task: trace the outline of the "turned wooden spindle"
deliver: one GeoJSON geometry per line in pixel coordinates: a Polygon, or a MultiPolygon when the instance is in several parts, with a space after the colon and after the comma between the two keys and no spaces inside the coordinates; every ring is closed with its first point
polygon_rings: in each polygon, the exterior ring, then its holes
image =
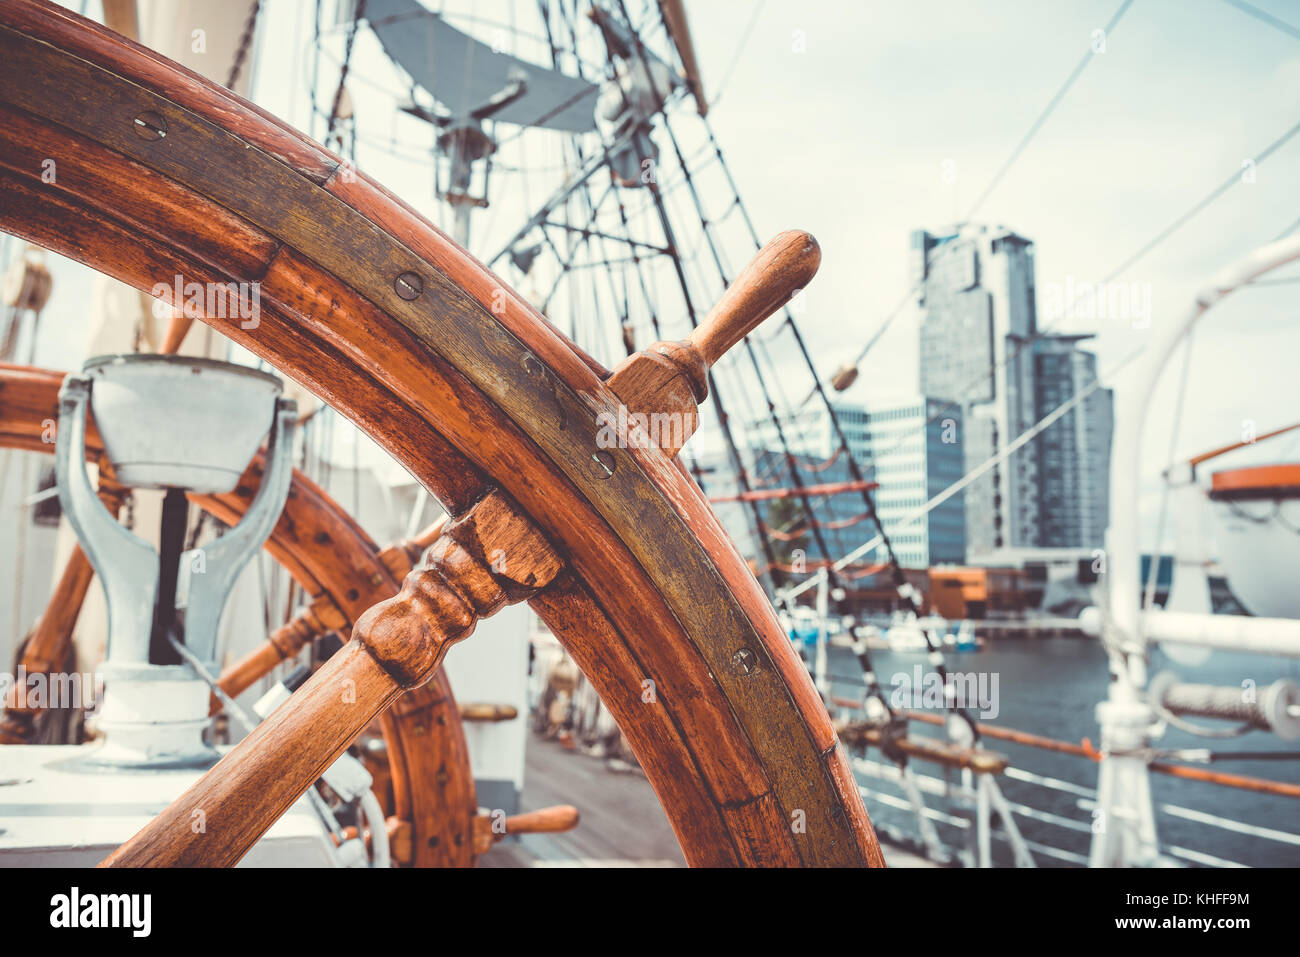
{"type": "MultiPolygon", "coordinates": [[[[296,656],[307,643],[332,631],[343,632],[349,624],[347,617],[328,594],[317,596],[291,620],[271,634],[266,641],[222,672],[218,682],[224,692],[231,697],[236,697],[283,662],[296,656]]],[[[378,555],[379,560],[395,581],[402,581],[423,553],[438,537],[446,523],[445,518],[434,523],[414,537],[383,549],[378,555]]],[[[211,714],[218,714],[223,708],[220,699],[212,695],[211,714]]],[[[388,597],[392,592],[385,590],[375,597],[388,597]]]]}
{"type": "Polygon", "coordinates": [[[493,820],[492,815],[479,815],[472,821],[474,849],[476,855],[481,855],[491,848],[494,843],[511,834],[536,833],[559,833],[571,830],[579,824],[579,810],[570,805],[557,805],[493,820]]]}
{"type": "Polygon", "coordinates": [[[505,494],[496,490],[478,502],[465,516],[448,524],[404,582],[399,594],[370,608],[356,622],[350,644],[333,656],[296,692],[290,705],[277,709],[200,780],[104,862],[103,866],[232,866],[375,718],[406,690],[418,687],[431,678],[451,645],[469,636],[479,619],[533,595],[560,574],[562,561],[549,544],[505,494]]]}
{"type": "Polygon", "coordinates": [[[681,342],[659,342],[623,361],[606,384],[623,401],[629,415],[645,416],[650,439],[671,456],[675,456],[698,427],[698,404],[708,397],[708,369],[809,282],[820,265],[820,249],[815,239],[806,232],[794,230],[780,234],[764,246],[729,287],[701,324],[681,342]]]}
{"type": "MultiPolygon", "coordinates": [[[[327,593],[316,596],[289,621],[274,631],[264,643],[224,670],[218,680],[219,687],[231,698],[237,697],[280,664],[296,656],[308,643],[333,631],[340,631],[348,627],[348,619],[327,593]]],[[[211,699],[211,714],[217,714],[224,708],[220,700],[214,694],[211,699]]]]}
{"type": "Polygon", "coordinates": [[[513,720],[518,717],[518,709],[512,705],[496,703],[476,702],[459,704],[460,717],[465,721],[478,722],[501,722],[513,720]]]}
{"type": "Polygon", "coordinates": [[[426,550],[438,538],[448,520],[445,516],[431,524],[411,539],[405,539],[383,549],[379,554],[380,561],[395,579],[401,581],[426,550]]]}

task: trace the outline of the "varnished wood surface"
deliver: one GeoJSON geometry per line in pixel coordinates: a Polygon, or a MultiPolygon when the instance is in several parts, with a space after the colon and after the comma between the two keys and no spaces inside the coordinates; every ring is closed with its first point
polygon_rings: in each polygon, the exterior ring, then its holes
{"type": "Polygon", "coordinates": [[[769,241],[728,287],[697,329],[692,332],[687,340],[699,353],[705,364],[710,366],[807,285],[817,272],[821,259],[820,247],[809,233],[799,230],[788,230],[769,241]]]}
{"type": "Polygon", "coordinates": [[[646,431],[645,438],[669,457],[675,456],[698,428],[697,404],[707,397],[709,368],[808,283],[820,264],[820,249],[812,235],[802,231],[786,231],[765,245],[734,281],[700,325],[682,342],[659,342],[625,360],[615,371],[606,385],[628,408],[630,414],[645,416],[646,422],[633,425],[646,431]]]}
{"type": "Polygon", "coordinates": [[[577,827],[580,821],[580,813],[573,805],[560,804],[540,808],[508,816],[498,813],[480,815],[474,819],[472,829],[475,852],[480,855],[486,853],[493,845],[509,836],[519,836],[525,834],[554,834],[568,832],[577,827]]]}
{"type": "MultiPolygon", "coordinates": [[[[144,289],[178,271],[198,281],[262,278],[262,318],[255,332],[220,323],[217,327],[343,410],[408,466],[457,515],[472,503],[484,472],[492,475],[560,548],[633,662],[661,661],[659,704],[680,734],[670,739],[641,738],[649,753],[677,747],[680,753],[643,755],[661,795],[672,792],[661,768],[686,763],[698,767],[708,789],[668,808],[696,861],[735,858],[761,834],[746,817],[758,812],[771,831],[795,809],[807,814],[808,830],[793,837],[783,862],[826,864],[874,863],[879,856],[859,800],[839,780],[833,733],[804,673],[791,674],[789,645],[761,591],[722,534],[715,518],[679,467],[658,449],[612,448],[613,474],[596,464],[597,413],[617,412],[617,403],[591,366],[511,293],[499,314],[491,309],[501,282],[363,177],[338,177],[336,159],[228,95],[148,54],[90,30],[71,14],[23,0],[0,9],[0,94],[14,123],[0,137],[0,193],[3,227],[88,262],[144,289]],[[42,128],[70,172],[53,189],[38,182],[18,121],[42,128]],[[135,136],[130,119],[144,107],[166,116],[168,136],[152,143],[135,136]],[[396,295],[393,272],[420,274],[424,292],[413,302],[396,295]],[[723,830],[693,825],[726,811],[723,830]],[[43,85],[20,82],[36,72],[51,79],[43,85]],[[701,737],[707,725],[724,729],[722,736],[701,737]],[[224,216],[226,233],[206,225],[224,216]]],[[[612,651],[588,649],[578,663],[586,670],[612,651]]]]}

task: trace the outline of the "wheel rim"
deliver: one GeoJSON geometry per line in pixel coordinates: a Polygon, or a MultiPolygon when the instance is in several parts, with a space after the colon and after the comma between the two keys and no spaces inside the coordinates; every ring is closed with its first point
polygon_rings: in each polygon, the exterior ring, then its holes
{"type": "Polygon", "coordinates": [[[345,413],[412,471],[455,516],[487,492],[489,474],[546,535],[571,569],[533,602],[620,721],[692,864],[880,864],[879,851],[847,763],[824,710],[760,589],[689,477],[657,449],[609,448],[606,467],[595,460],[598,413],[616,414],[617,402],[582,356],[491,273],[379,187],[241,100],[166,61],[58,8],[22,1],[0,10],[3,227],[145,290],[173,281],[260,282],[261,315],[256,329],[219,321],[216,327],[345,413]],[[143,114],[166,124],[166,136],[146,140],[135,129],[143,114]],[[41,158],[57,157],[57,183],[40,182],[41,158]],[[654,682],[653,702],[642,701],[646,680],[654,682]]]}

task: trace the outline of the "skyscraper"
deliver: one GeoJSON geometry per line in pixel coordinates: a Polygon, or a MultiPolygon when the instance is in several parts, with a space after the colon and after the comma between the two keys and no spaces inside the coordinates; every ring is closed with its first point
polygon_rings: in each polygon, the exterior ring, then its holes
{"type": "MultiPolygon", "coordinates": [[[[1101,547],[1108,520],[1108,494],[1113,405],[1111,389],[1098,389],[1036,438],[1040,487],[1040,544],[1044,547],[1101,547]]],[[[1097,356],[1076,346],[1090,335],[1044,337],[1034,343],[1036,414],[1040,419],[1083,391],[1097,378],[1097,356]]]]}
{"type": "MultiPolygon", "coordinates": [[[[942,237],[918,230],[912,234],[912,259],[924,314],[920,329],[920,388],[925,394],[957,404],[963,409],[965,468],[972,469],[989,459],[1095,378],[1095,356],[1078,348],[1079,336],[1042,336],[1038,334],[1033,242],[1003,227],[965,225],[942,237]]],[[[1085,547],[1100,545],[1107,515],[1111,400],[1109,390],[1098,390],[1080,407],[965,489],[967,561],[1000,549],[1026,547],[1085,547]]]]}

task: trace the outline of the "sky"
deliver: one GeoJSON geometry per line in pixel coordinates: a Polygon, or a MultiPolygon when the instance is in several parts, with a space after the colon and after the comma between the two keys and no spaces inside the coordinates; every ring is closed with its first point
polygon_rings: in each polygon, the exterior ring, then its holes
{"type": "MultiPolygon", "coordinates": [[[[825,265],[808,291],[808,314],[802,322],[825,369],[857,350],[908,289],[907,236],[914,227],[937,229],[964,216],[1120,5],[1117,0],[1045,4],[1032,2],[823,4],[770,1],[765,3],[716,107],[715,123],[745,195],[769,230],[798,223],[820,237],[825,265]],[[796,30],[802,30],[807,53],[792,52],[796,30]]],[[[1300,120],[1300,41],[1219,0],[1136,0],[974,219],[1006,225],[1035,242],[1041,316],[1045,289],[1104,277],[1300,120]]],[[[1300,419],[1300,323],[1296,322],[1298,284],[1244,290],[1217,306],[1197,328],[1181,417],[1175,415],[1180,361],[1168,369],[1148,410],[1143,466],[1142,525],[1153,539],[1162,470],[1172,447],[1189,455],[1300,419]]],[[[1117,279],[1149,292],[1151,327],[1134,330],[1132,321],[1065,320],[1060,331],[1093,332],[1103,374],[1163,325],[1182,317],[1213,273],[1300,221],[1300,135],[1255,168],[1254,183],[1240,182],[1117,279]]],[[[905,312],[869,354],[851,397],[916,388],[918,314],[905,312]]],[[[704,69],[719,81],[731,61],[750,3],[720,2],[692,6],[692,22],[704,69]]],[[[1227,465],[1295,459],[1298,443],[1283,438],[1222,461],[1227,465]]],[[[1134,365],[1113,379],[1117,416],[1133,414],[1134,365]]],[[[1263,3],[1255,6],[1300,26],[1300,3],[1263,3]]]]}
{"type": "MultiPolygon", "coordinates": [[[[1252,159],[1300,120],[1300,39],[1222,0],[1135,0],[1101,44],[1096,33],[1115,13],[1121,0],[848,3],[825,0],[688,0],[687,6],[715,131],[760,234],[798,226],[816,234],[824,251],[821,271],[804,295],[799,321],[823,374],[855,355],[909,288],[908,235],[917,227],[940,231],[964,216],[1084,54],[1097,46],[1085,70],[973,218],[1006,226],[1035,242],[1039,299],[1078,283],[1101,279],[1230,176],[1241,174],[1230,190],[1117,278],[1150,299],[1150,320],[1066,318],[1060,331],[1093,333],[1103,375],[1115,389],[1117,415],[1130,415],[1133,379],[1105,371],[1186,310],[1213,273],[1300,221],[1300,134],[1260,164],[1252,159]]],[[[1300,419],[1298,282],[1242,290],[1209,313],[1195,335],[1181,416],[1175,415],[1179,362],[1165,376],[1147,412],[1143,524],[1150,530],[1160,486],[1155,478],[1173,449],[1190,454],[1300,419]]],[[[255,100],[306,128],[304,29],[313,6],[298,0],[266,0],[255,100]]],[[[363,145],[358,164],[430,214],[439,215],[417,128],[400,126],[366,78],[386,70],[376,42],[363,32],[357,41],[353,93],[360,114],[383,112],[381,128],[415,148],[399,160],[363,145]]],[[[917,380],[917,312],[907,308],[868,354],[849,399],[914,392],[917,380]]],[[[532,4],[489,0],[472,8],[486,22],[525,24],[532,4]]],[[[1247,450],[1234,464],[1295,458],[1300,442],[1247,450]]],[[[1300,28],[1300,1],[1258,0],[1254,7],[1300,28]]],[[[505,224],[539,197],[498,194],[492,215],[505,224]]],[[[67,368],[80,361],[66,336],[37,359],[67,368]]],[[[339,50],[345,34],[336,29],[327,42],[339,50]]]]}

